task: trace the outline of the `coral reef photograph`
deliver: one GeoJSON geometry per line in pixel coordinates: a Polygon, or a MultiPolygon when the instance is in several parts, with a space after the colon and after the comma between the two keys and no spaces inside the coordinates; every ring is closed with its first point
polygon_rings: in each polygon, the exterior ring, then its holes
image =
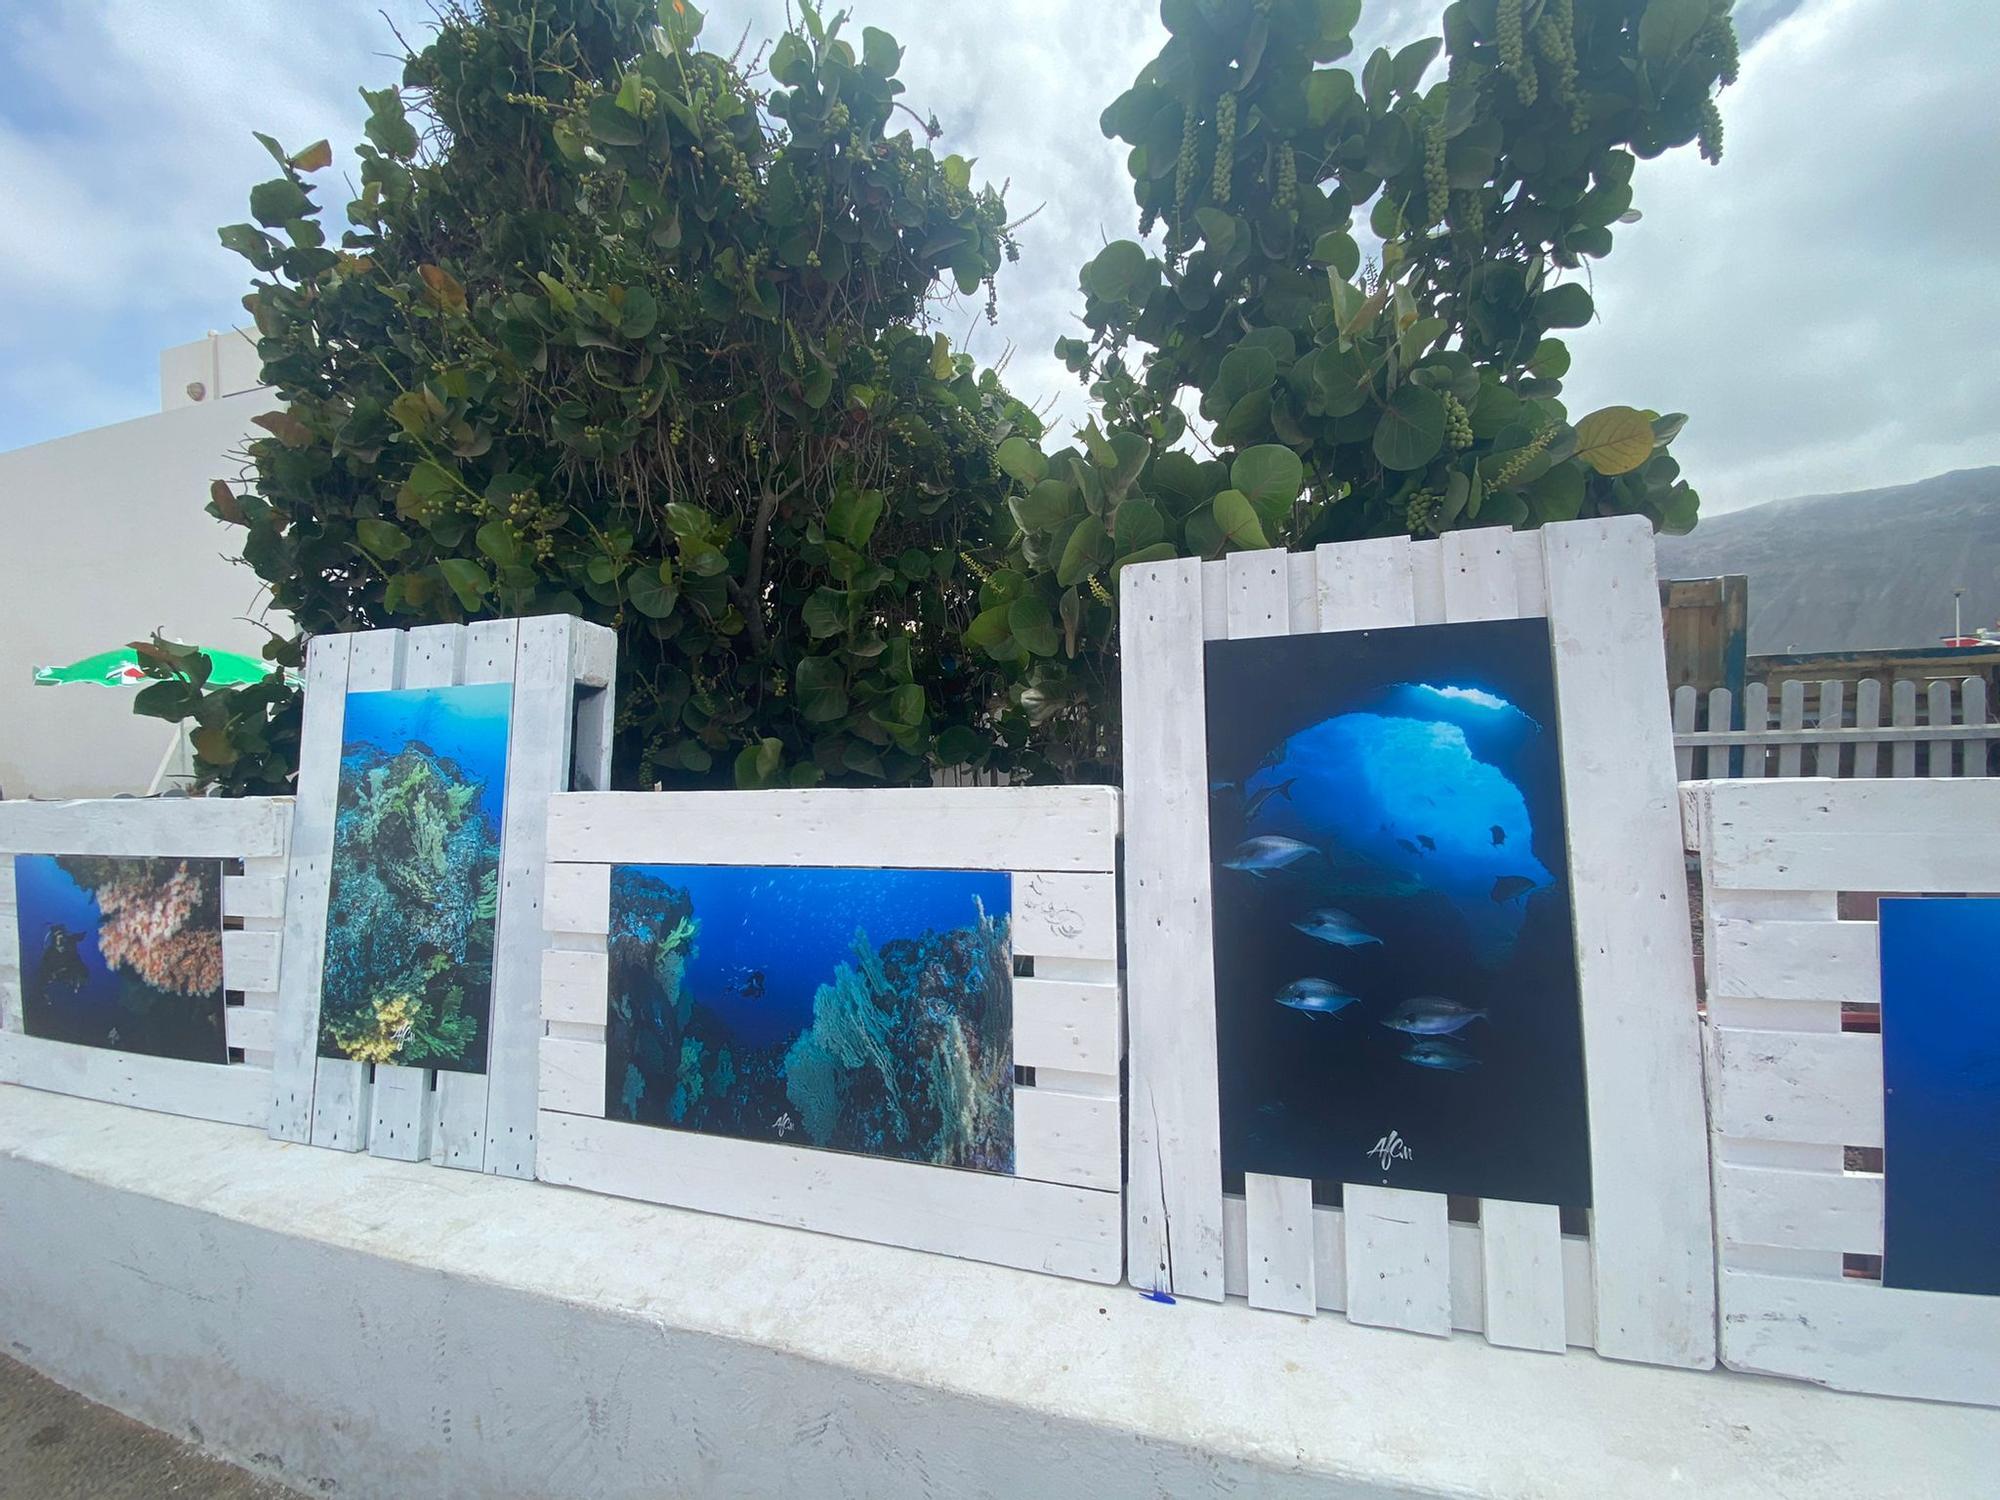
{"type": "Polygon", "coordinates": [[[319,1027],[320,1055],[359,1061],[479,1073],[486,1069],[511,690],[505,683],[351,694],[346,698],[319,1027]]]}
{"type": "Polygon", "coordinates": [[[14,857],[24,1030],[31,1036],[131,1053],[201,1062],[226,1063],[220,860],[206,859],[25,855],[14,857]]]}
{"type": "Polygon", "coordinates": [[[1591,1203],[1589,1146],[1553,669],[1547,621],[1520,619],[1209,643],[1207,727],[1219,1090],[1225,1180],[1250,1172],[1581,1207],[1591,1203]]]}
{"type": "Polygon", "coordinates": [[[619,866],[612,875],[606,1117],[665,1127],[1002,1173],[1013,1172],[1011,881],[1006,873],[856,868],[619,866]]]}

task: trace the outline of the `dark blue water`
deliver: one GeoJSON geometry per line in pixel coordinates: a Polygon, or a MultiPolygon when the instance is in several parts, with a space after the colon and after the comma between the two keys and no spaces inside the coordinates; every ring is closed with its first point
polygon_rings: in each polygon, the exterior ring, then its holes
{"type": "Polygon", "coordinates": [[[717,1014],[748,1047],[765,1047],[789,1040],[811,1025],[815,990],[832,979],[837,965],[854,963],[853,940],[859,929],[878,950],[890,941],[969,926],[978,920],[980,906],[993,919],[1010,914],[1011,882],[1006,873],[964,871],[694,866],[645,866],[642,872],[688,891],[700,930],[684,983],[696,1002],[717,1014]]]}
{"type": "Polygon", "coordinates": [[[410,741],[421,741],[437,755],[455,761],[469,778],[483,782],[479,805],[498,828],[502,820],[511,702],[510,683],[350,693],[346,698],[343,754],[364,742],[392,755],[410,741]]]}
{"type": "Polygon", "coordinates": [[[26,1032],[47,1039],[214,1062],[227,1061],[221,1033],[222,993],[208,997],[162,996],[150,1010],[148,1022],[138,1024],[123,1001],[131,988],[146,989],[136,978],[109,969],[97,941],[102,915],[94,895],[63,870],[53,855],[15,855],[17,918],[26,1032]],[[45,940],[51,923],[82,935],[75,946],[87,978],[74,993],[65,984],[48,993],[43,982],[45,940]]]}
{"type": "Polygon", "coordinates": [[[1993,960],[2000,947],[2000,899],[1988,898],[1887,899],[1881,902],[1879,933],[1885,1122],[1883,1284],[1907,1289],[2000,1296],[2000,987],[1993,960]]]}

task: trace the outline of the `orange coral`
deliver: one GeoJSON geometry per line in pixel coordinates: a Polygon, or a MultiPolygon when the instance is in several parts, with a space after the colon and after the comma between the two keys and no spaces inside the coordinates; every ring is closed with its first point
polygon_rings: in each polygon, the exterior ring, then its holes
{"type": "Polygon", "coordinates": [[[193,926],[193,922],[214,916],[212,891],[189,861],[122,862],[117,876],[94,890],[103,919],[97,941],[108,968],[127,969],[156,990],[193,996],[212,994],[224,984],[220,926],[193,926]]]}

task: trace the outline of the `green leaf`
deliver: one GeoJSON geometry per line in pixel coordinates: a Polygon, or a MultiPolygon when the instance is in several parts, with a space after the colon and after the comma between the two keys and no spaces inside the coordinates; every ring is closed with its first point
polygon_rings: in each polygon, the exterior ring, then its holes
{"type": "Polygon", "coordinates": [[[392,560],[410,547],[411,539],[402,529],[391,523],[367,517],[356,522],[356,538],[363,550],[378,559],[392,560]]]}
{"type": "Polygon", "coordinates": [[[1342,231],[1327,231],[1316,241],[1311,257],[1313,264],[1330,266],[1335,274],[1344,280],[1355,275],[1361,263],[1360,247],[1350,234],[1342,231]]]}
{"type": "Polygon", "coordinates": [[[1442,448],[1446,424],[1446,410],[1442,399],[1436,392],[1410,383],[1397,388],[1376,428],[1373,446],[1377,458],[1386,469],[1405,471],[1424,468],[1442,448]]]}
{"type": "Polygon", "coordinates": [[[627,596],[633,608],[649,618],[665,618],[672,613],[679,595],[671,560],[663,559],[656,569],[641,568],[633,574],[627,586],[627,596]]]}
{"type": "Polygon", "coordinates": [[[1091,296],[1106,302],[1141,301],[1157,282],[1159,268],[1141,245],[1133,241],[1117,241],[1105,247],[1080,273],[1081,288],[1091,296]]]}
{"type": "Polygon", "coordinates": [[[777,43],[770,57],[769,70],[774,80],[787,87],[796,87],[810,79],[813,66],[811,47],[804,37],[795,32],[787,32],[777,43]]]}
{"type": "Polygon", "coordinates": [[[759,790],[783,783],[783,744],[779,739],[766,737],[740,751],[734,762],[734,778],[739,790],[759,790]]]}
{"type": "Polygon", "coordinates": [[[997,654],[1001,649],[1012,645],[1011,631],[1008,624],[1010,604],[998,603],[982,611],[967,629],[965,639],[968,645],[997,654]]]}
{"type": "Polygon", "coordinates": [[[1303,462],[1292,449],[1275,443],[1249,448],[1239,455],[1232,466],[1230,479],[1233,489],[1248,498],[1260,515],[1266,518],[1283,514],[1297,499],[1303,488],[1305,475],[1303,462]]]}
{"type": "Polygon", "coordinates": [[[1021,484],[1032,487],[1042,482],[1048,472],[1048,461],[1039,449],[1026,438],[1015,434],[1001,443],[995,455],[995,460],[1004,472],[1021,484]]]}
{"type": "Polygon", "coordinates": [[[865,67],[885,78],[892,77],[900,66],[904,51],[891,34],[876,27],[863,27],[863,62],[865,67]]]}
{"type": "Polygon", "coordinates": [[[467,559],[451,558],[439,562],[439,571],[466,611],[475,611],[481,607],[485,594],[492,586],[491,580],[482,565],[467,559]]]}
{"type": "Polygon", "coordinates": [[[892,729],[913,729],[922,723],[926,700],[923,687],[911,684],[897,687],[885,701],[874,708],[870,716],[881,724],[892,729]]]}
{"type": "Polygon", "coordinates": [[[827,530],[858,548],[867,544],[883,512],[885,501],[880,490],[843,490],[828,507],[827,530]]]}
{"type": "Polygon", "coordinates": [[[1611,406],[1592,413],[1576,423],[1576,457],[1600,474],[1610,476],[1628,473],[1644,465],[1651,456],[1655,445],[1655,435],[1651,421],[1646,415],[1628,406],[1611,406]]]}
{"type": "Polygon", "coordinates": [[[1100,519],[1095,516],[1086,516],[1072,532],[1064,548],[1057,570],[1057,581],[1060,586],[1068,587],[1090,576],[1113,559],[1113,544],[1100,519]]]}
{"type": "Polygon", "coordinates": [[[1594,311],[1593,299],[1587,289],[1579,283],[1566,283],[1542,293],[1535,301],[1536,314],[1543,326],[1551,328],[1574,328],[1584,326],[1590,322],[1594,311]]]}
{"type": "Polygon", "coordinates": [[[1538,378],[1560,380],[1571,368],[1571,354],[1562,339],[1544,338],[1537,345],[1528,362],[1529,371],[1538,378]]]}
{"type": "Polygon", "coordinates": [[[1113,535],[1116,554],[1123,557],[1161,541],[1166,536],[1166,523],[1157,508],[1144,498],[1132,497],[1123,502],[1114,513],[1113,535]]]}
{"type": "Polygon", "coordinates": [[[806,657],[799,662],[795,677],[796,694],[800,713],[808,722],[823,723],[845,716],[849,706],[844,673],[836,661],[823,657],[806,657]]]}
{"type": "Polygon", "coordinates": [[[1573,520],[1579,515],[1587,493],[1587,484],[1582,465],[1573,462],[1556,465],[1527,489],[1526,493],[1536,520],[1543,524],[1573,520]]]}
{"type": "Polygon", "coordinates": [[[1709,0],[1649,0],[1639,24],[1638,39],[1640,55],[1649,58],[1666,58],[1678,52],[1693,40],[1707,22],[1712,8],[1709,0]]]}
{"type": "Polygon", "coordinates": [[[1072,487],[1058,480],[1048,479],[1038,484],[1026,495],[1009,503],[1017,523],[1025,533],[1050,529],[1075,513],[1078,507],[1076,492],[1072,487]]]}
{"type": "Polygon", "coordinates": [[[600,144],[616,147],[637,146],[645,140],[645,124],[621,108],[612,96],[600,95],[591,101],[586,116],[592,137],[600,144]]]}
{"type": "Polygon", "coordinates": [[[847,606],[846,595],[826,588],[818,588],[808,599],[802,609],[802,619],[813,639],[824,639],[840,633],[847,628],[847,606]]]}
{"type": "Polygon", "coordinates": [[[670,502],[665,509],[665,517],[668,528],[677,539],[704,538],[713,526],[713,519],[706,510],[694,505],[682,502],[670,502]]]}
{"type": "Polygon", "coordinates": [[[359,93],[370,108],[370,116],[364,128],[367,139],[386,155],[399,160],[409,160],[416,155],[419,145],[418,133],[408,121],[399,90],[393,87],[372,91],[362,88],[359,93]]]}
{"type": "Polygon", "coordinates": [[[136,694],[132,706],[136,714],[177,723],[193,717],[201,701],[201,692],[190,683],[170,680],[151,683],[136,694]]]}
{"type": "Polygon", "coordinates": [[[1357,99],[1352,74],[1344,69],[1313,70],[1307,77],[1306,88],[1308,123],[1315,129],[1324,127],[1345,111],[1357,99]]]}
{"type": "Polygon", "coordinates": [[[295,183],[285,177],[261,183],[252,188],[249,197],[250,211],[258,223],[267,227],[277,227],[312,214],[315,210],[307,193],[295,183]]]}
{"type": "Polygon", "coordinates": [[[1026,596],[1015,601],[1008,607],[1008,624],[1011,635],[1036,656],[1054,656],[1061,643],[1054,620],[1047,606],[1038,598],[1026,596]]]}
{"type": "Polygon", "coordinates": [[[1247,496],[1231,488],[1218,494],[1212,502],[1212,515],[1225,547],[1232,550],[1267,548],[1269,544],[1258,515],[1247,496]]]}

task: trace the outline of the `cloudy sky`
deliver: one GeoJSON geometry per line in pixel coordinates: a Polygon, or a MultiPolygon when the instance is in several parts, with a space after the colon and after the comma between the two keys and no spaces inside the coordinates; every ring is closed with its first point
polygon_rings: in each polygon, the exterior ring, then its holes
{"type": "MultiPolygon", "coordinates": [[[[1569,397],[1576,412],[1616,400],[1693,414],[1677,450],[1712,512],[1793,494],[1871,487],[2000,460],[2000,119],[1990,81],[2000,74],[2000,27],[1985,0],[1737,0],[1747,46],[1742,82],[1724,96],[1728,153],[1717,170],[1684,153],[1640,168],[1637,201],[1645,216],[1594,275],[1601,322],[1578,335],[1569,397]]],[[[396,78],[388,16],[417,38],[429,12],[422,0],[317,0],[13,0],[0,22],[0,262],[0,450],[155,410],[158,349],[240,321],[245,268],[215,243],[214,226],[244,218],[244,194],[269,168],[250,131],[261,128],[295,147],[327,135],[343,150],[360,136],[358,86],[396,78]]],[[[1001,280],[1002,324],[989,331],[972,304],[941,309],[940,324],[989,362],[1011,352],[1008,380],[1065,424],[1087,415],[1083,394],[1048,351],[1074,325],[1076,268],[1107,240],[1131,235],[1135,220],[1119,147],[1101,137],[1096,117],[1163,40],[1154,0],[1015,0],[1001,7],[920,0],[852,0],[860,21],[886,27],[907,45],[908,100],[945,124],[944,146],[975,156],[1018,214],[1044,206],[1023,232],[1024,261],[1001,280]]],[[[1423,35],[1441,0],[1368,0],[1358,51],[1423,35]]],[[[783,0],[712,0],[708,44],[767,36],[782,19],[783,0]]]]}

